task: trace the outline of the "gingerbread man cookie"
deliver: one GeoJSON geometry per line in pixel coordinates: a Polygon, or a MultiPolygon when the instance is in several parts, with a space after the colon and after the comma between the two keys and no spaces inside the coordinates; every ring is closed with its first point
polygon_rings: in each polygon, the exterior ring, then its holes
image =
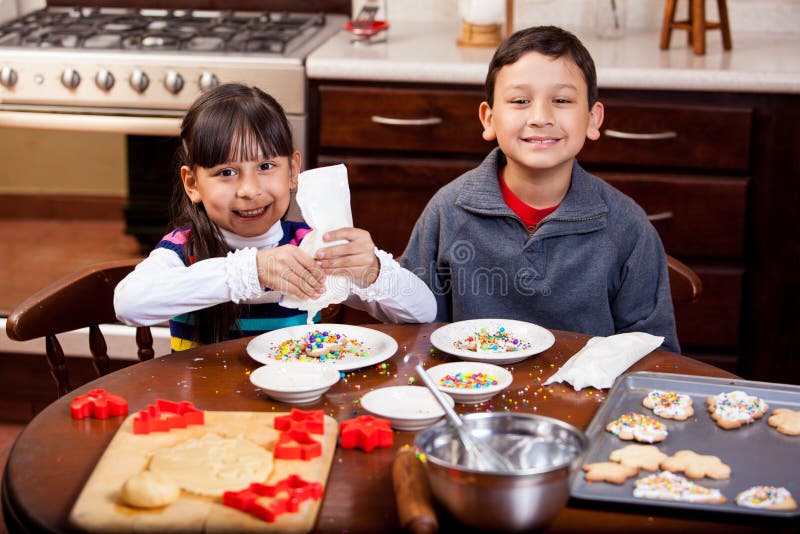
{"type": "Polygon", "coordinates": [[[612,451],[609,457],[611,461],[620,463],[627,466],[644,469],[650,471],[657,471],[661,462],[669,457],[653,445],[644,445],[632,444],[612,451]]]}
{"type": "Polygon", "coordinates": [[[638,468],[615,462],[599,462],[595,463],[587,464],[581,468],[586,472],[585,479],[589,482],[608,482],[616,484],[623,484],[629,478],[638,474],[639,470],[638,468]]]}
{"type": "Polygon", "coordinates": [[[653,390],[643,399],[642,404],[647,408],[653,410],[654,415],[667,419],[672,419],[680,421],[685,420],[694,414],[691,397],[687,395],[681,394],[671,391],[665,391],[653,390]]]}
{"type": "Polygon", "coordinates": [[[663,441],[666,437],[668,433],[666,425],[652,417],[634,412],[629,412],[622,415],[617,419],[607,424],[606,430],[623,440],[635,440],[641,442],[651,443],[663,441]]]}
{"type": "Polygon", "coordinates": [[[706,477],[717,480],[726,479],[730,478],[731,468],[722,462],[719,457],[711,455],[702,455],[690,450],[681,450],[661,462],[661,468],[671,472],[683,472],[687,478],[698,479],[706,477]]]}
{"type": "Polygon", "coordinates": [[[706,399],[711,416],[721,428],[728,430],[738,428],[746,424],[750,424],[764,415],[769,408],[768,404],[763,399],[749,395],[743,391],[738,390],[730,392],[724,392],[714,396],[710,396],[706,399]]]}
{"type": "Polygon", "coordinates": [[[800,435],[800,411],[797,411],[785,408],[777,408],[772,413],[767,422],[770,426],[774,427],[780,432],[787,435],[794,436],[800,435]]]}

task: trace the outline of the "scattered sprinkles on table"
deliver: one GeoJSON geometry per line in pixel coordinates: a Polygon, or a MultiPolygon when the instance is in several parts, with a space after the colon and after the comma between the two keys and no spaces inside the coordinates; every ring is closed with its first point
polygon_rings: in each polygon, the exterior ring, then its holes
{"type": "Polygon", "coordinates": [[[340,334],[327,331],[314,330],[301,338],[286,340],[277,345],[273,357],[277,360],[291,360],[310,361],[317,360],[323,362],[329,360],[338,360],[346,356],[366,357],[371,356],[361,341],[349,338],[340,334]]]}
{"type": "Polygon", "coordinates": [[[460,371],[454,374],[449,374],[439,379],[438,384],[439,386],[458,389],[480,389],[498,385],[499,381],[496,377],[483,372],[465,373],[460,371]]]}
{"type": "Polygon", "coordinates": [[[497,330],[493,332],[483,328],[464,339],[454,341],[454,347],[458,349],[464,349],[476,352],[511,352],[528,349],[531,345],[527,342],[518,338],[501,326],[497,330]]]}
{"type": "Polygon", "coordinates": [[[726,499],[719,490],[705,487],[688,480],[684,477],[667,471],[662,471],[637,480],[633,493],[634,497],[641,498],[710,503],[724,503],[726,499]]]}

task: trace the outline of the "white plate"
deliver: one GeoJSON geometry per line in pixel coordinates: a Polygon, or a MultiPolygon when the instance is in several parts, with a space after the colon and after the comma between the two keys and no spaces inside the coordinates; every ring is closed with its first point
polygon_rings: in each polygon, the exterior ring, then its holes
{"type": "Polygon", "coordinates": [[[475,319],[456,322],[441,327],[433,332],[430,337],[430,341],[435,348],[441,351],[469,361],[476,361],[497,364],[508,364],[518,362],[530,356],[545,351],[555,343],[555,336],[548,330],[535,324],[521,321],[506,319],[475,319]],[[493,353],[472,351],[455,347],[455,342],[465,339],[484,328],[490,332],[496,332],[500,327],[504,328],[522,341],[531,345],[526,349],[507,352],[506,351],[493,353]]]}
{"type": "Polygon", "coordinates": [[[292,404],[307,403],[318,400],[327,390],[339,381],[340,375],[339,371],[331,366],[302,362],[288,362],[283,365],[265,365],[257,369],[250,374],[250,380],[254,385],[263,390],[272,398],[279,401],[292,404]]]}
{"type": "Polygon", "coordinates": [[[434,366],[427,369],[428,373],[437,385],[439,390],[451,396],[455,402],[479,404],[486,401],[509,386],[513,380],[512,374],[501,366],[481,362],[461,361],[447,363],[434,366]],[[459,373],[469,375],[480,373],[496,378],[498,383],[490,386],[470,388],[448,387],[440,385],[440,380],[449,375],[454,376],[459,373]]]}
{"type": "Polygon", "coordinates": [[[279,347],[284,341],[301,338],[315,330],[326,331],[346,336],[348,338],[361,342],[368,356],[347,355],[337,360],[315,361],[317,365],[328,365],[340,371],[353,370],[377,364],[390,358],[396,352],[398,347],[397,343],[391,336],[379,331],[358,326],[339,324],[324,324],[301,325],[283,328],[262,334],[252,339],[247,346],[247,352],[251,358],[266,365],[288,363],[275,358],[279,347]]]}
{"type": "MultiPolygon", "coordinates": [[[[388,419],[392,427],[397,430],[414,431],[426,428],[440,419],[445,415],[444,411],[432,394],[426,387],[418,386],[390,386],[376,389],[365,394],[361,399],[361,406],[368,412],[376,416],[388,419]]],[[[454,402],[452,398],[445,394],[448,403],[452,406],[454,402]]]]}

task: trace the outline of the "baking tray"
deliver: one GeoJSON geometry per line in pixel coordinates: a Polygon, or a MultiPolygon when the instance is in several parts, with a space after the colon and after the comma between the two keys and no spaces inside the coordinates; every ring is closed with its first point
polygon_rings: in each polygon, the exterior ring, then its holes
{"type": "Polygon", "coordinates": [[[789,511],[775,511],[742,507],[735,504],[735,498],[738,493],[754,485],[766,485],[787,487],[796,501],[800,502],[800,437],[784,435],[766,423],[774,409],[779,407],[800,410],[800,386],[752,381],[649,372],[634,372],[619,377],[586,430],[590,443],[581,464],[608,461],[611,451],[637,441],[623,441],[604,429],[606,424],[626,412],[633,411],[656,417],[667,425],[669,434],[663,442],[653,444],[669,456],[682,449],[690,449],[700,454],[714,454],[732,468],[729,480],[689,479],[706,487],[719,489],[728,501],[723,504],[693,503],[633,497],[634,481],[651,473],[644,470],[621,485],[603,482],[587,483],[582,469],[576,469],[571,479],[571,496],[576,499],[658,507],[704,510],[727,513],[789,518],[800,517],[800,509],[789,511]],[[717,426],[707,409],[706,396],[739,389],[763,399],[769,404],[769,409],[761,419],[734,430],[725,430],[717,426]],[[641,404],[643,398],[654,388],[691,395],[695,414],[683,422],[659,418],[641,404]]]}

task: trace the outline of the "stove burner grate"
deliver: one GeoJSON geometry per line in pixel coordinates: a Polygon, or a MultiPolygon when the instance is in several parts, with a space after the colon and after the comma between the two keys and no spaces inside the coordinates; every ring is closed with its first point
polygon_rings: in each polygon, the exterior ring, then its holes
{"type": "Polygon", "coordinates": [[[50,7],[33,12],[26,16],[0,26],[0,46],[13,46],[33,48],[127,49],[141,51],[178,50],[258,53],[263,52],[282,54],[303,43],[325,24],[325,14],[292,14],[288,13],[176,10],[153,10],[122,8],[66,8],[50,7]]]}

